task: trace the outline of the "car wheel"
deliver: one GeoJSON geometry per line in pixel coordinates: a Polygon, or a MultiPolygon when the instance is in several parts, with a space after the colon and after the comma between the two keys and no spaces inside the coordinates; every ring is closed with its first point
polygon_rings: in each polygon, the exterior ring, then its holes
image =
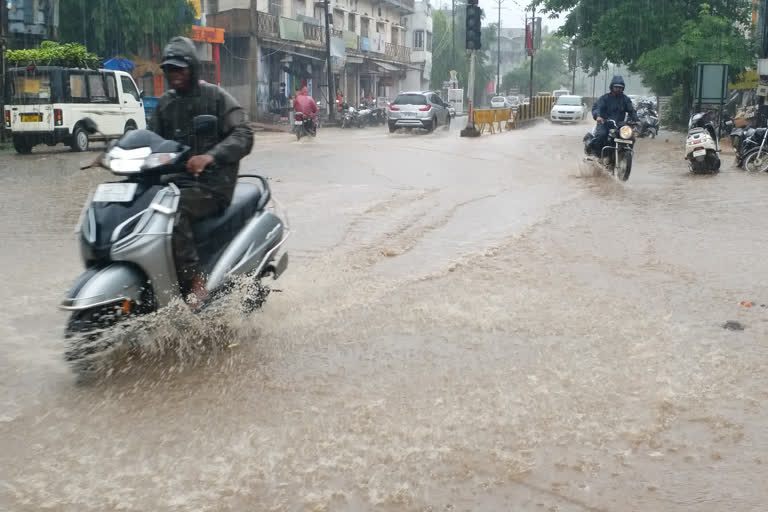
{"type": "Polygon", "coordinates": [[[431,133],[432,132],[437,128],[438,122],[436,117],[434,117],[432,121],[429,123],[427,123],[426,128],[427,132],[431,133]]]}
{"type": "Polygon", "coordinates": [[[395,124],[391,123],[388,124],[390,134],[395,132],[397,128],[395,124]]]}

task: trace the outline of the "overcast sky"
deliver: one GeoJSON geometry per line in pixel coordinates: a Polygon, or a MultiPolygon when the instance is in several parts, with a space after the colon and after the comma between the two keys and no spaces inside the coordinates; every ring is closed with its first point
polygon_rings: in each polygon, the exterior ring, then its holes
{"type": "MultiPolygon", "coordinates": [[[[502,27],[523,28],[525,16],[523,6],[528,5],[528,0],[502,0],[501,11],[502,27]]],[[[479,3],[485,12],[485,16],[484,24],[496,23],[498,18],[498,3],[494,0],[480,0],[479,3]]],[[[563,16],[556,20],[552,20],[545,16],[542,21],[543,26],[549,26],[551,32],[563,25],[563,16]]],[[[451,5],[451,0],[432,0],[433,7],[440,8],[446,7],[450,9],[451,5]]]]}

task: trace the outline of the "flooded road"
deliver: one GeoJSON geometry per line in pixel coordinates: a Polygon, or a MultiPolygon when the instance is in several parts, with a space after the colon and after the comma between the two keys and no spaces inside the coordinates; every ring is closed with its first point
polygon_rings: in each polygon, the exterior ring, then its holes
{"type": "MultiPolygon", "coordinates": [[[[228,349],[202,357],[133,362],[95,387],[77,387],[61,356],[64,315],[55,305],[81,269],[73,228],[85,197],[105,171],[76,169],[93,156],[37,148],[33,155],[0,154],[1,263],[5,288],[0,307],[0,510],[395,511],[667,511],[764,510],[768,457],[766,417],[768,345],[768,271],[761,263],[768,246],[762,222],[768,216],[767,179],[730,168],[730,154],[718,177],[688,176],[679,135],[663,134],[658,140],[640,140],[633,176],[624,185],[581,166],[581,138],[589,125],[559,126],[542,123],[528,129],[472,140],[458,138],[456,130],[428,135],[385,134],[383,130],[327,130],[299,144],[288,134],[261,134],[242,169],[271,177],[274,194],[288,210],[294,234],[289,241],[291,264],[261,313],[246,317],[234,312],[221,317],[228,349]],[[741,322],[743,332],[722,329],[728,320],[741,322]]],[[[169,319],[164,333],[195,346],[206,326],[169,319]]]]}

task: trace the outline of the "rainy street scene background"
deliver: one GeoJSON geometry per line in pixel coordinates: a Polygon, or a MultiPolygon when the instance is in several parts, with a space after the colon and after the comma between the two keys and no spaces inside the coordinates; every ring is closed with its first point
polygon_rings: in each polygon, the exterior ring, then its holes
{"type": "Polygon", "coordinates": [[[762,234],[768,171],[768,2],[744,0],[479,0],[187,1],[183,0],[13,0],[0,4],[4,125],[0,137],[0,487],[0,511],[441,511],[644,512],[757,511],[766,509],[768,364],[768,272],[760,263],[768,241],[762,234]],[[188,223],[197,263],[180,260],[188,223]]]}

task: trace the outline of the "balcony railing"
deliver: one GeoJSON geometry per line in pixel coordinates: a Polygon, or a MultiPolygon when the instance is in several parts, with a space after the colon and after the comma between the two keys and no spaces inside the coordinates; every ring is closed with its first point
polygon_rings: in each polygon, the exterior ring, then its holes
{"type": "Polygon", "coordinates": [[[279,22],[279,17],[259,11],[256,17],[256,33],[263,36],[278,38],[280,37],[279,22]]]}
{"type": "Polygon", "coordinates": [[[410,62],[411,48],[406,46],[398,45],[390,43],[385,43],[385,55],[395,60],[403,62],[410,62]]]}
{"type": "Polygon", "coordinates": [[[309,23],[303,23],[303,28],[305,41],[307,44],[320,46],[324,45],[325,41],[325,31],[323,26],[317,25],[313,25],[309,23]]]}
{"type": "MultiPolygon", "coordinates": [[[[212,15],[209,19],[211,27],[226,28],[228,35],[241,37],[246,36],[254,36],[281,39],[280,28],[280,18],[265,12],[242,9],[233,9],[212,15]]],[[[355,52],[361,51],[365,54],[370,52],[371,56],[382,55],[377,48],[372,38],[362,38],[358,35],[338,29],[331,29],[331,37],[344,39],[347,50],[355,52]],[[366,39],[365,45],[360,41],[366,39]]],[[[315,47],[325,48],[325,26],[302,22],[304,44],[315,47]]],[[[410,63],[412,48],[390,43],[384,43],[383,56],[398,62],[410,63]]],[[[373,34],[379,36],[382,34],[373,34]]]]}
{"type": "Polygon", "coordinates": [[[415,0],[379,0],[379,3],[384,3],[398,8],[406,12],[414,13],[415,9],[415,0]]]}

